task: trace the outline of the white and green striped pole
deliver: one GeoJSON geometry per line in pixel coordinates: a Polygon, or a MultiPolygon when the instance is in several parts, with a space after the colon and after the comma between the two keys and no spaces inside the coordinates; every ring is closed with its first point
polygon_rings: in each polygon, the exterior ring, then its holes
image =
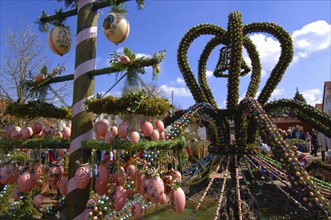
{"type": "Polygon", "coordinates": [[[92,139],[93,135],[93,113],[90,113],[85,110],[84,103],[88,98],[93,97],[94,93],[94,77],[87,74],[95,70],[96,64],[96,48],[97,26],[97,11],[93,9],[93,2],[96,0],[79,0],[77,10],[77,26],[76,49],[75,61],[74,84],[73,98],[72,117],[72,128],[68,174],[67,201],[67,219],[83,220],[88,218],[88,213],[86,208],[86,204],[89,198],[89,186],[82,190],[77,188],[74,178],[76,168],[76,161],[83,163],[89,162],[91,158],[91,154],[90,150],[82,149],[81,144],[82,141],[92,139]]]}

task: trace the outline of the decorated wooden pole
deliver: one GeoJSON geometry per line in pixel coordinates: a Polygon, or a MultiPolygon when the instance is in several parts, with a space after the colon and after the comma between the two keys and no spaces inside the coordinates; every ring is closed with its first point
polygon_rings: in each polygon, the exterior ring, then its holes
{"type": "Polygon", "coordinates": [[[68,174],[67,201],[67,219],[75,219],[79,220],[88,218],[88,213],[86,208],[86,204],[89,198],[89,193],[90,187],[85,187],[85,189],[78,189],[74,179],[77,167],[76,162],[85,163],[89,162],[91,158],[91,151],[81,148],[81,141],[92,139],[93,133],[93,113],[89,113],[85,111],[84,104],[86,100],[94,95],[94,78],[86,74],[95,69],[96,63],[96,47],[97,25],[97,11],[92,9],[94,0],[79,0],[77,10],[77,26],[76,49],[75,63],[74,82],[72,117],[72,130],[70,148],[70,153],[68,174]]]}

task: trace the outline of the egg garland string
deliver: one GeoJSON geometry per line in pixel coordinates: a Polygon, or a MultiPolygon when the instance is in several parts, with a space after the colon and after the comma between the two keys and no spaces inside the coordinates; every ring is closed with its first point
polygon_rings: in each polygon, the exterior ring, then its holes
{"type": "MultiPolygon", "coordinates": [[[[287,198],[288,198],[295,204],[300,208],[307,212],[308,211],[310,211],[305,207],[298,201],[281,187],[276,184],[274,184],[281,192],[285,194],[287,198]]],[[[282,179],[278,177],[278,176],[271,172],[271,176],[272,175],[282,182],[285,186],[289,187],[289,186],[285,181],[281,180],[282,179]]],[[[252,159],[256,159],[256,161],[259,165],[263,167],[263,165],[259,163],[261,161],[259,161],[255,158],[252,159]]],[[[268,178],[264,172],[261,172],[263,176],[264,175],[267,179],[268,178]]],[[[273,182],[273,180],[271,177],[271,181],[273,182]]],[[[299,193],[298,191],[295,193],[299,193]]]]}
{"type": "MultiPolygon", "coordinates": [[[[325,188],[331,189],[331,184],[329,183],[314,177],[311,177],[311,178],[315,183],[316,181],[316,184],[321,186],[325,188]]],[[[274,165],[279,168],[281,168],[281,164],[277,161],[267,156],[263,155],[259,155],[259,157],[261,157],[265,159],[270,163],[274,165]]]]}
{"type": "Polygon", "coordinates": [[[235,165],[236,169],[235,167],[235,176],[236,186],[236,190],[238,206],[238,212],[239,220],[242,220],[242,204],[240,192],[240,188],[239,171],[237,159],[237,155],[234,155],[235,165]]]}
{"type": "Polygon", "coordinates": [[[210,188],[213,183],[216,176],[218,169],[219,171],[220,163],[223,161],[220,161],[215,170],[214,173],[211,178],[200,199],[195,208],[192,212],[189,218],[187,219],[192,220],[193,220],[196,213],[199,209],[207,194],[210,188]]]}
{"type": "MultiPolygon", "coordinates": [[[[198,168],[191,171],[195,171],[193,173],[189,174],[189,176],[185,179],[182,180],[182,184],[187,184],[185,185],[191,184],[191,181],[190,180],[197,175],[201,173],[201,171],[206,170],[205,168],[211,166],[209,165],[213,163],[213,161],[217,161],[217,155],[213,155],[215,156],[213,157],[209,160],[205,160],[204,159],[205,163],[201,164],[202,165],[198,168]]],[[[184,178],[184,175],[183,176],[184,178]]]]}
{"type": "Polygon", "coordinates": [[[222,204],[225,188],[229,172],[230,157],[228,155],[227,157],[227,162],[225,170],[224,177],[220,193],[219,198],[217,202],[217,206],[215,214],[214,220],[218,220],[219,218],[219,216],[222,204]]]}

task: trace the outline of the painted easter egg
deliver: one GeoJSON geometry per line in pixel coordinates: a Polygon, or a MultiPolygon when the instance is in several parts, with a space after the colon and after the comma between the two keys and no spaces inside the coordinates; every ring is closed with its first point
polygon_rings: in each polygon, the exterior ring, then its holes
{"type": "Polygon", "coordinates": [[[123,16],[125,15],[116,12],[112,12],[114,13],[110,13],[104,20],[103,23],[103,27],[104,33],[107,39],[116,44],[118,44],[122,42],[128,37],[130,30],[130,26],[128,20],[123,16]]]}
{"type": "Polygon", "coordinates": [[[56,54],[61,56],[69,52],[71,45],[72,44],[70,31],[66,28],[64,27],[56,26],[49,31],[48,36],[48,44],[51,50],[56,54]]]}

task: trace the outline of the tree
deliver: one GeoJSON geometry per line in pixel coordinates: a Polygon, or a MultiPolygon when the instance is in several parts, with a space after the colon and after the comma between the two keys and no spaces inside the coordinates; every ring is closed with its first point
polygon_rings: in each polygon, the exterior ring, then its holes
{"type": "MultiPolygon", "coordinates": [[[[25,28],[21,19],[17,29],[9,27],[6,33],[2,38],[4,43],[4,49],[2,56],[2,61],[0,69],[0,99],[6,102],[11,102],[15,101],[23,103],[32,99],[37,98],[36,95],[29,96],[29,88],[28,81],[33,81],[35,75],[39,73],[45,65],[50,70],[51,61],[47,59],[44,53],[45,47],[40,42],[37,33],[32,30],[32,25],[28,24],[25,28]]],[[[53,90],[52,93],[48,93],[47,99],[43,101],[52,100],[52,104],[59,97],[58,91],[67,91],[62,88],[67,87],[63,84],[57,86],[55,89],[49,88],[53,90]]],[[[62,97],[68,95],[61,92],[62,97]]]]}
{"type": "Polygon", "coordinates": [[[298,88],[296,88],[296,92],[294,96],[294,100],[296,100],[306,103],[306,101],[302,94],[298,91],[298,88]]]}

